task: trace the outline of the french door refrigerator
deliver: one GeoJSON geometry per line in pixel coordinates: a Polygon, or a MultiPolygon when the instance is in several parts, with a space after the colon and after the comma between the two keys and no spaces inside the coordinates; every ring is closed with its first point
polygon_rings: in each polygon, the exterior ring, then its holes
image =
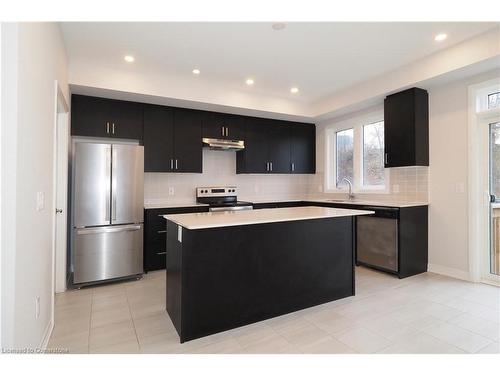
{"type": "Polygon", "coordinates": [[[143,189],[144,157],[143,146],[124,144],[112,144],[81,142],[75,142],[72,169],[73,173],[72,189],[73,205],[72,269],[73,273],[73,284],[92,283],[120,278],[133,277],[143,273],[143,189]]]}

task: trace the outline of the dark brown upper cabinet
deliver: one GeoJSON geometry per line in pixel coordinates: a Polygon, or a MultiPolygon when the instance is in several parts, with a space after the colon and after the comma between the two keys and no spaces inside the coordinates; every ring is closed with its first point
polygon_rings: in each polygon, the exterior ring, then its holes
{"type": "Polygon", "coordinates": [[[275,174],[298,173],[315,173],[315,125],[259,118],[247,118],[245,126],[245,149],[237,152],[237,173],[268,173],[275,174]]]}
{"type": "Polygon", "coordinates": [[[203,112],[202,129],[203,138],[227,139],[234,140],[244,140],[244,117],[236,115],[227,114],[212,112],[203,112]]]}
{"type": "Polygon", "coordinates": [[[387,96],[384,102],[384,130],[385,156],[384,165],[386,168],[393,167],[416,166],[429,166],[429,118],[428,95],[427,91],[419,88],[412,88],[407,90],[387,96]]]}
{"type": "Polygon", "coordinates": [[[151,105],[144,105],[144,138],[145,160],[145,172],[157,172],[202,173],[202,152],[201,129],[201,112],[195,110],[172,108],[163,106],[151,105]]]}
{"type": "Polygon", "coordinates": [[[133,102],[93,97],[72,94],[71,121],[71,134],[76,136],[107,137],[126,139],[133,139],[142,141],[143,137],[143,115],[142,104],[133,102]]]}
{"type": "Polygon", "coordinates": [[[291,145],[290,154],[290,172],[296,174],[314,174],[316,170],[316,128],[314,124],[306,123],[291,123],[290,126],[291,145]]]}

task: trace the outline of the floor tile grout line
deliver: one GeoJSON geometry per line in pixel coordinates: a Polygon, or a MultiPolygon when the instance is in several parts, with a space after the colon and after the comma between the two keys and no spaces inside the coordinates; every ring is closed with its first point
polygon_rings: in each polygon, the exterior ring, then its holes
{"type": "Polygon", "coordinates": [[[135,320],[132,314],[132,311],[130,306],[129,297],[129,293],[127,288],[125,286],[125,291],[127,302],[127,304],[129,311],[133,327],[136,340],[138,345],[139,351],[140,354],[142,351],[142,347],[139,340],[135,324],[135,320]]]}

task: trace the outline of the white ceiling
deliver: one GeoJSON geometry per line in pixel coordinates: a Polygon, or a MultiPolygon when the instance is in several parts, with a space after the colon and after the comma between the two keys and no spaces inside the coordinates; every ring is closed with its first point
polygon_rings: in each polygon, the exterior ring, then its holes
{"type": "Polygon", "coordinates": [[[494,23],[287,23],[284,30],[274,31],[271,23],[62,23],[61,27],[70,64],[89,63],[111,69],[155,72],[159,74],[192,81],[197,80],[208,87],[225,88],[301,101],[305,103],[312,103],[353,85],[410,63],[498,26],[494,23]],[[441,32],[448,33],[448,39],[440,43],[434,42],[434,36],[441,32]],[[123,57],[127,54],[133,55],[136,60],[131,64],[124,62],[123,57]],[[293,86],[300,87],[300,93],[294,96],[289,90],[293,86]],[[256,81],[251,88],[244,83],[249,76],[256,81]],[[201,70],[200,76],[194,76],[191,72],[194,67],[201,70]]]}

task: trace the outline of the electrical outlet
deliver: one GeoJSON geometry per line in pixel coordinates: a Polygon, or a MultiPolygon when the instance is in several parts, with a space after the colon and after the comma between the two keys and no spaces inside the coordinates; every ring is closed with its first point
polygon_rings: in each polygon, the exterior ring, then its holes
{"type": "Polygon", "coordinates": [[[393,184],[392,189],[393,187],[393,193],[398,193],[400,192],[400,188],[399,184],[393,184]]]}
{"type": "Polygon", "coordinates": [[[36,210],[39,211],[43,210],[45,206],[45,201],[44,192],[37,192],[36,203],[36,210]]]}
{"type": "Polygon", "coordinates": [[[35,301],[35,318],[38,319],[40,315],[40,297],[38,296],[36,296],[35,301]]]}
{"type": "Polygon", "coordinates": [[[168,190],[168,194],[171,196],[175,195],[175,191],[174,187],[169,187],[168,190]]]}

